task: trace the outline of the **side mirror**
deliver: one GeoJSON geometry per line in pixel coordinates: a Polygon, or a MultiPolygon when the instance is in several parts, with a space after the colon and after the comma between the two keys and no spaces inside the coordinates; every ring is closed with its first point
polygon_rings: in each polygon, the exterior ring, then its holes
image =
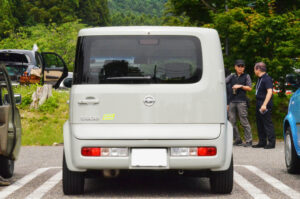
{"type": "Polygon", "coordinates": [[[15,102],[16,104],[20,105],[22,103],[22,99],[21,94],[14,94],[15,102]]]}
{"type": "Polygon", "coordinates": [[[67,78],[63,81],[63,85],[68,88],[71,88],[72,84],[72,80],[74,79],[71,78],[67,78]]]}
{"type": "MultiPolygon", "coordinates": [[[[20,103],[21,105],[22,99],[20,94],[16,94],[14,95],[15,103],[19,105],[20,103]]],[[[10,104],[10,99],[8,94],[5,94],[4,97],[4,104],[10,104]]]]}

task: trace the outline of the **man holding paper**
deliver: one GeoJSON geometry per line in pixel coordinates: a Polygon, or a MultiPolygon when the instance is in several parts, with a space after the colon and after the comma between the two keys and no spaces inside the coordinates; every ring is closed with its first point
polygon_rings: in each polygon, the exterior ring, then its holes
{"type": "Polygon", "coordinates": [[[273,124],[271,118],[271,113],[273,105],[272,98],[273,84],[272,79],[266,72],[266,64],[262,62],[257,62],[254,67],[254,71],[255,75],[259,77],[256,86],[256,111],[257,127],[259,140],[258,144],[251,146],[254,148],[259,148],[270,149],[275,148],[276,140],[273,124]],[[268,145],[267,143],[268,140],[268,145]]]}

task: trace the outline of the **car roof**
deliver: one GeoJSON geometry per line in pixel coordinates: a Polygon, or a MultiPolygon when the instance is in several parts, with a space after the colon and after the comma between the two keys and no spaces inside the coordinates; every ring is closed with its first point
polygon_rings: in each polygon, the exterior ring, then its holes
{"type": "Polygon", "coordinates": [[[217,33],[216,32],[216,30],[208,28],[186,27],[164,26],[118,26],[114,27],[101,27],[89,28],[81,29],[79,32],[78,36],[85,36],[106,35],[194,35],[197,33],[201,32],[201,34],[209,34],[213,32],[217,33]]]}
{"type": "Polygon", "coordinates": [[[30,50],[14,49],[2,49],[1,48],[0,53],[8,53],[23,54],[27,57],[27,60],[29,57],[28,63],[31,64],[36,65],[35,55],[35,51],[30,50]]]}

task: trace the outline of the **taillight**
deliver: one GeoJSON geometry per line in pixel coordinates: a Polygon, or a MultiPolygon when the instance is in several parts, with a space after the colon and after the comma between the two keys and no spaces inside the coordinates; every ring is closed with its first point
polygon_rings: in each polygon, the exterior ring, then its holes
{"type": "Polygon", "coordinates": [[[101,156],[101,148],[97,147],[83,147],[81,151],[81,154],[84,156],[101,156]]]}
{"type": "Polygon", "coordinates": [[[217,154],[217,150],[216,147],[172,147],[171,150],[171,156],[213,156],[217,154]]]}
{"type": "Polygon", "coordinates": [[[91,147],[83,147],[81,151],[82,156],[95,156],[112,157],[124,157],[128,156],[128,148],[109,148],[91,147]]]}
{"type": "Polygon", "coordinates": [[[217,154],[217,149],[214,147],[198,147],[198,156],[213,156],[217,154]]]}

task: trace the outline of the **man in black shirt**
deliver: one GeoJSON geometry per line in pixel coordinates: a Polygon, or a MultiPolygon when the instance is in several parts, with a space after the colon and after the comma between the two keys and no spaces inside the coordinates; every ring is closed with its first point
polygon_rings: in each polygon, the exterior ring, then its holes
{"type": "Polygon", "coordinates": [[[244,145],[246,147],[252,146],[252,138],[251,127],[248,118],[248,114],[247,99],[246,92],[252,90],[252,85],[250,77],[248,74],[244,73],[245,68],[245,64],[243,60],[236,60],[235,65],[235,69],[236,73],[230,75],[226,78],[226,82],[228,99],[228,112],[229,120],[233,126],[234,136],[234,145],[241,145],[243,144],[236,123],[237,119],[237,115],[239,116],[240,122],[244,130],[244,135],[246,143],[244,145]]]}
{"type": "Polygon", "coordinates": [[[270,149],[275,148],[276,139],[275,136],[274,127],[271,118],[271,111],[273,106],[272,97],[273,86],[272,79],[266,72],[266,66],[264,62],[260,62],[255,64],[254,69],[255,75],[259,77],[256,86],[256,112],[257,126],[259,141],[257,145],[253,145],[254,148],[261,148],[270,149]],[[268,144],[266,143],[268,139],[268,144]]]}

